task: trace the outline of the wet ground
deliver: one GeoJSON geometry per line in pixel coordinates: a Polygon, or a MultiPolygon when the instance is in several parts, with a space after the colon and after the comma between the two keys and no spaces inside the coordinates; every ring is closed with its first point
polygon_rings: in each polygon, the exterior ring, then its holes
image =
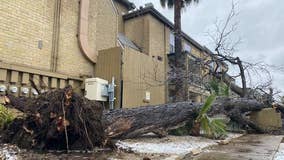
{"type": "Polygon", "coordinates": [[[95,152],[91,153],[74,152],[69,154],[52,152],[48,153],[40,153],[23,150],[19,150],[16,146],[10,145],[0,145],[0,159],[14,160],[18,159],[20,160],[24,159],[33,160],[43,159],[62,160],[82,160],[86,159],[95,160],[151,160],[192,160],[284,160],[284,145],[283,136],[267,135],[246,135],[232,140],[226,145],[217,145],[215,141],[199,137],[192,137],[188,136],[182,137],[169,137],[160,139],[147,137],[143,138],[125,141],[132,150],[128,152],[104,150],[105,151],[99,150],[95,152]],[[203,149],[203,152],[194,157],[189,154],[185,155],[172,152],[175,148],[182,153],[187,149],[188,153],[190,153],[190,149],[195,148],[191,146],[196,146],[200,148],[205,141],[210,147],[203,149]]]}
{"type": "Polygon", "coordinates": [[[129,153],[118,150],[114,151],[108,150],[101,151],[103,150],[98,150],[91,153],[86,152],[82,151],[73,151],[69,153],[55,151],[51,151],[43,153],[25,150],[23,149],[21,150],[17,147],[13,145],[7,144],[1,144],[0,147],[0,160],[140,160],[144,159],[147,160],[151,159],[152,160],[171,160],[176,158],[170,155],[164,154],[163,155],[157,154],[153,154],[133,153],[129,153]]]}
{"type": "Polygon", "coordinates": [[[225,145],[222,145],[214,146],[205,150],[200,154],[194,157],[193,157],[189,155],[184,158],[184,160],[190,159],[197,160],[281,160],[279,159],[284,160],[283,155],[284,150],[284,145],[280,144],[283,138],[283,136],[267,135],[248,135],[232,140],[229,144],[225,145]]]}

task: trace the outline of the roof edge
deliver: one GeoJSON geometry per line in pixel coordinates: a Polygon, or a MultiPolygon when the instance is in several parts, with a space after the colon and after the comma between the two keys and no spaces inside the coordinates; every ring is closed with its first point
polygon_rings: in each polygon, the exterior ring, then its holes
{"type": "MultiPolygon", "coordinates": [[[[129,20],[138,17],[148,14],[150,14],[156,18],[160,21],[167,26],[172,29],[174,29],[174,24],[158,11],[152,6],[148,6],[150,7],[145,7],[135,11],[129,13],[123,16],[124,21],[125,20],[129,20]]],[[[196,47],[203,51],[204,49],[202,45],[201,45],[196,41],[184,32],[182,30],[182,34],[183,38],[191,43],[196,47]]]]}

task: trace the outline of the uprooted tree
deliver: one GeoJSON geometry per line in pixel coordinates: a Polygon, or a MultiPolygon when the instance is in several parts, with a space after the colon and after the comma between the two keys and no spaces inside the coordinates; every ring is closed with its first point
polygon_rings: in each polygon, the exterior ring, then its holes
{"type": "MultiPolygon", "coordinates": [[[[151,132],[158,134],[159,136],[163,136],[167,130],[176,128],[189,121],[193,121],[197,116],[203,104],[198,103],[184,102],[141,107],[130,109],[123,109],[104,111],[101,104],[91,101],[73,92],[72,87],[67,87],[63,89],[49,91],[41,94],[36,98],[27,98],[23,97],[19,98],[9,95],[5,97],[6,106],[15,108],[23,112],[24,115],[15,119],[11,124],[5,126],[1,134],[1,142],[17,144],[19,147],[31,149],[62,149],[66,150],[73,149],[94,149],[95,146],[102,147],[112,145],[112,140],[132,138],[151,132]]],[[[218,67],[216,67],[214,72],[210,73],[216,77],[220,77],[225,83],[228,83],[232,90],[240,94],[242,98],[217,98],[208,113],[210,115],[225,114],[232,120],[240,124],[248,126],[258,132],[264,132],[258,125],[246,118],[246,113],[253,111],[258,111],[269,106],[256,100],[247,98],[247,92],[245,84],[241,87],[233,84],[224,77],[227,72],[218,72],[218,67]]],[[[213,54],[211,62],[215,62],[218,64],[223,61],[232,61],[238,65],[241,59],[226,55],[224,56],[219,49],[225,46],[220,43],[220,47],[215,50],[218,54],[213,54]]],[[[188,80],[191,76],[190,74],[176,74],[174,71],[170,78],[176,79],[181,78],[188,80]]],[[[204,60],[197,61],[202,64],[204,60]]],[[[245,70],[247,67],[241,67],[245,70]]]]}
{"type": "Polygon", "coordinates": [[[273,95],[280,93],[272,89],[272,80],[270,72],[272,70],[280,70],[284,71],[284,66],[276,66],[267,64],[263,62],[257,62],[255,63],[247,62],[235,55],[237,48],[241,41],[241,38],[234,39],[233,35],[237,29],[238,23],[234,21],[238,14],[236,10],[236,3],[232,2],[231,9],[227,17],[223,21],[218,19],[215,23],[215,29],[208,31],[208,35],[212,41],[214,45],[214,54],[206,48],[206,49],[210,56],[209,60],[204,59],[197,61],[203,68],[207,68],[213,64],[214,64],[214,68],[209,70],[208,74],[216,78],[230,86],[231,90],[235,93],[241,97],[255,98],[264,102],[267,104],[271,105],[273,101],[273,95]],[[235,66],[237,67],[237,75],[228,76],[229,67],[224,67],[224,64],[229,64],[231,69],[235,66]],[[234,81],[235,78],[240,78],[241,86],[236,85],[234,81]],[[256,79],[261,79],[261,82],[255,83],[256,79]],[[251,88],[247,87],[249,82],[250,87],[251,88]]]}
{"type": "MultiPolygon", "coordinates": [[[[131,138],[136,137],[151,132],[162,135],[169,129],[177,128],[186,122],[195,119],[202,105],[203,104],[187,102],[183,102],[153,106],[140,107],[131,109],[123,109],[104,111],[100,104],[89,100],[73,92],[71,86],[66,88],[47,92],[39,95],[39,98],[17,98],[13,96],[6,96],[6,106],[15,108],[23,112],[25,116],[18,117],[9,125],[4,128],[1,135],[1,142],[17,144],[19,147],[33,149],[92,149],[96,146],[105,147],[103,146],[111,145],[113,140],[131,138]]],[[[231,99],[229,98],[218,98],[214,103],[208,114],[213,115],[222,113],[226,115],[236,122],[249,126],[258,132],[264,132],[258,126],[243,116],[243,114],[252,111],[256,111],[260,110],[266,106],[258,101],[244,98],[231,99]]]]}

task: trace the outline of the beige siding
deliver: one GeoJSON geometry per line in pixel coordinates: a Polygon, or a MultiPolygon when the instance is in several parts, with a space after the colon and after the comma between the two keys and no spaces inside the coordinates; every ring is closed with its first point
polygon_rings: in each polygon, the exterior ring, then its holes
{"type": "Polygon", "coordinates": [[[133,19],[127,20],[125,23],[125,35],[137,45],[138,45],[139,48],[141,48],[143,53],[148,54],[150,53],[150,31],[150,24],[148,16],[144,16],[133,19]]]}
{"type": "Polygon", "coordinates": [[[136,51],[130,48],[125,48],[123,55],[123,79],[124,83],[123,90],[123,107],[143,106],[148,105],[153,105],[165,103],[165,80],[164,61],[159,61],[151,56],[146,55],[142,53],[136,51]],[[150,92],[151,96],[151,99],[149,103],[146,103],[144,100],[146,92],[150,92]]]}
{"type": "Polygon", "coordinates": [[[107,50],[102,50],[99,52],[98,61],[96,65],[96,68],[95,73],[96,77],[102,78],[108,80],[110,84],[113,76],[115,79],[115,84],[117,85],[115,89],[115,96],[116,98],[115,103],[115,107],[120,107],[120,103],[121,95],[120,97],[121,79],[121,64],[122,60],[121,59],[122,51],[120,47],[114,47],[116,48],[105,49],[107,50]]]}

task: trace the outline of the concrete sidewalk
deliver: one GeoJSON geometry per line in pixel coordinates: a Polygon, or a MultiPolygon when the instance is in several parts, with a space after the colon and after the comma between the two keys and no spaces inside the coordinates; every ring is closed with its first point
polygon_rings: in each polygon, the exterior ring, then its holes
{"type": "Polygon", "coordinates": [[[199,160],[271,160],[275,159],[279,160],[283,160],[283,142],[280,146],[280,144],[283,138],[283,136],[268,135],[246,135],[239,138],[232,140],[228,145],[224,145],[214,146],[211,148],[209,148],[199,155],[195,157],[192,157],[189,155],[185,157],[184,156],[184,160],[190,159],[199,160]]]}

